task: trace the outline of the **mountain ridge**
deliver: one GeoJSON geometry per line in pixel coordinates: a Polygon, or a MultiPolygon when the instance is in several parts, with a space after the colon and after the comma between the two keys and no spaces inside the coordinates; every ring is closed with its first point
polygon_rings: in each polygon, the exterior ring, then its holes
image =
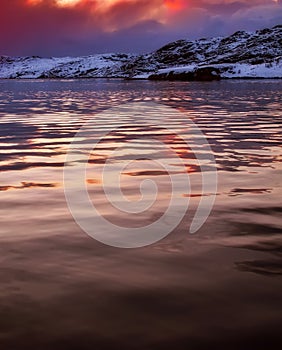
{"type": "Polygon", "coordinates": [[[277,25],[272,28],[265,28],[254,32],[238,31],[227,37],[205,38],[194,40],[178,40],[167,44],[153,52],[141,55],[117,53],[109,54],[99,54],[80,57],[42,58],[38,56],[18,57],[0,56],[0,78],[4,79],[31,78],[37,79],[52,78],[100,78],[153,79],[208,80],[223,78],[282,78],[282,25],[277,25]]]}

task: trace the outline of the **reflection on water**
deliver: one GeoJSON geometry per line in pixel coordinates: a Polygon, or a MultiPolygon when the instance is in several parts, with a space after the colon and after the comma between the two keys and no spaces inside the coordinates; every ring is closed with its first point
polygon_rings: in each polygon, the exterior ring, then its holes
{"type": "MultiPolygon", "coordinates": [[[[26,343],[39,349],[72,349],[115,348],[117,342],[127,349],[188,348],[208,349],[211,342],[221,348],[264,348],[281,340],[279,325],[281,321],[281,227],[281,171],[282,152],[281,141],[282,121],[280,81],[227,81],[207,83],[158,82],[106,80],[82,80],[78,81],[0,81],[0,146],[1,278],[0,295],[2,302],[0,307],[1,319],[0,343],[6,348],[19,349],[26,343]],[[85,121],[107,108],[129,102],[152,101],[176,108],[183,113],[183,117],[171,120],[194,144],[195,136],[192,129],[186,127],[188,116],[200,127],[210,143],[219,170],[219,183],[214,210],[203,228],[194,236],[187,235],[187,229],[192,213],[187,213],[187,217],[169,237],[153,246],[131,251],[108,248],[89,238],[77,227],[69,213],[64,199],[62,173],[68,144],[85,121]]],[[[201,198],[200,166],[194,154],[186,147],[182,139],[164,129],[165,125],[148,127],[133,125],[123,119],[124,126],[104,139],[90,157],[87,178],[88,191],[106,217],[117,223],[133,227],[157,219],[168,200],[169,186],[167,172],[152,166],[148,159],[170,160],[171,154],[153,143],[152,139],[161,138],[183,160],[192,184],[192,193],[179,190],[179,196],[190,199],[192,212],[201,198]],[[159,183],[158,199],[150,212],[130,218],[119,213],[105,202],[99,172],[115,147],[130,144],[130,148],[111,159],[113,166],[128,161],[138,148],[138,160],[123,172],[124,193],[129,200],[138,200],[140,182],[148,177],[159,183]],[[136,141],[136,150],[131,144],[136,141]]],[[[209,164],[203,159],[204,171],[210,171],[209,164]]],[[[109,125],[115,125],[115,118],[105,121],[109,125]]],[[[176,174],[178,165],[174,164],[176,174]]]]}
{"type": "Polygon", "coordinates": [[[21,182],[21,185],[17,186],[0,186],[0,191],[6,191],[12,189],[22,189],[38,187],[53,187],[57,186],[55,184],[43,183],[24,182],[21,182]]]}

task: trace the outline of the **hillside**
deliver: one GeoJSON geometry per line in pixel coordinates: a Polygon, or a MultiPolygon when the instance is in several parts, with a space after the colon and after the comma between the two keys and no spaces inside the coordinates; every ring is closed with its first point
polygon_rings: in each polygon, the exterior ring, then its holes
{"type": "Polygon", "coordinates": [[[216,78],[282,78],[282,24],[269,29],[267,28],[253,32],[239,31],[228,37],[204,38],[192,41],[186,40],[179,40],[168,44],[154,52],[143,55],[121,54],[114,54],[94,55],[82,57],[51,58],[29,57],[14,57],[0,56],[0,78],[81,78],[104,77],[166,79],[178,79],[182,80],[216,78]]]}

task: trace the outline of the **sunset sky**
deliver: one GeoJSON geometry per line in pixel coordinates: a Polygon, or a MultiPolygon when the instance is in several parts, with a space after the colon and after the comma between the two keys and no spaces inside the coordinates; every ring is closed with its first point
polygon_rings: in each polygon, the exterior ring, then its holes
{"type": "Polygon", "coordinates": [[[282,5],[281,0],[139,0],[1,0],[0,23],[0,55],[11,55],[15,56],[30,55],[52,56],[77,55],[85,55],[93,53],[112,52],[144,52],[153,50],[170,41],[183,38],[196,38],[230,34],[235,31],[241,29],[252,30],[282,23],[282,5]]]}

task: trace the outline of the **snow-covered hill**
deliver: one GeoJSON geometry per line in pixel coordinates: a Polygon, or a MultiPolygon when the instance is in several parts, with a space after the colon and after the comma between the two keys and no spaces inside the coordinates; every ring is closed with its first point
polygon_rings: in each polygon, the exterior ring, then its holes
{"type": "Polygon", "coordinates": [[[282,24],[269,29],[265,29],[254,32],[239,31],[228,37],[221,37],[208,39],[204,38],[195,41],[181,40],[170,43],[152,53],[143,55],[115,54],[96,55],[74,58],[69,57],[61,58],[19,57],[15,58],[4,56],[0,56],[0,78],[81,78],[104,77],[140,78],[169,79],[184,79],[229,78],[282,78],[282,24]]]}
{"type": "Polygon", "coordinates": [[[95,55],[73,58],[74,57],[52,58],[42,58],[37,56],[27,57],[14,57],[0,56],[0,78],[27,78],[80,78],[103,77],[114,76],[121,70],[121,66],[127,62],[134,59],[137,56],[126,54],[104,54],[102,55],[95,55]]]}
{"type": "Polygon", "coordinates": [[[150,54],[137,57],[133,62],[129,63],[129,69],[132,69],[132,75],[142,78],[150,77],[150,72],[145,72],[143,67],[149,67],[154,70],[155,76],[159,74],[164,78],[166,73],[170,74],[170,78],[176,77],[181,72],[192,72],[203,67],[210,67],[212,72],[215,68],[221,77],[229,78],[236,77],[260,77],[264,78],[269,77],[273,78],[278,77],[282,78],[282,25],[278,25],[271,29],[265,29],[254,32],[249,32],[239,31],[228,37],[223,37],[208,39],[205,38],[193,41],[181,40],[171,43],[150,54]]]}

